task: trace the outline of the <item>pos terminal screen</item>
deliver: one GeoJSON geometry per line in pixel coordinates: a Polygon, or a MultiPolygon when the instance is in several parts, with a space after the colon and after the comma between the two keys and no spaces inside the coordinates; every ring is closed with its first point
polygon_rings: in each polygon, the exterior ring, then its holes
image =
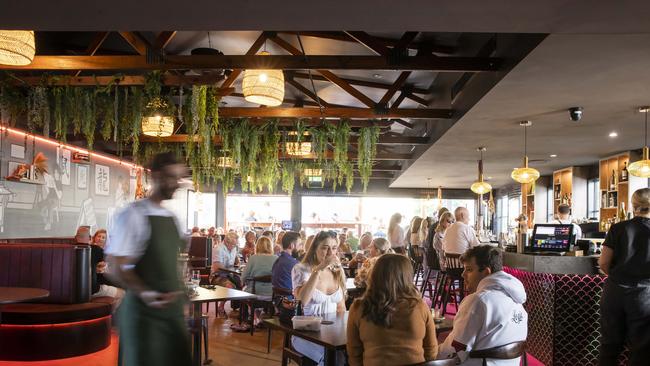
{"type": "Polygon", "coordinates": [[[549,251],[566,252],[570,250],[570,245],[573,235],[573,224],[564,225],[558,224],[559,225],[549,224],[539,224],[534,227],[532,242],[532,249],[538,251],[549,251]]]}

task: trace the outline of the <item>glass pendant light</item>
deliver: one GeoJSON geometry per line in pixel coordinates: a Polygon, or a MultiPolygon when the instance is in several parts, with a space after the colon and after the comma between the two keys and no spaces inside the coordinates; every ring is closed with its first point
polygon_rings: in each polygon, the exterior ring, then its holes
{"type": "Polygon", "coordinates": [[[639,177],[646,178],[650,177],[650,163],[649,150],[647,140],[648,114],[650,107],[646,106],[638,108],[640,113],[645,113],[645,122],[644,143],[642,160],[640,160],[630,164],[627,169],[628,169],[629,174],[639,177]]]}
{"type": "Polygon", "coordinates": [[[471,185],[470,189],[476,194],[481,195],[490,192],[492,189],[491,185],[483,180],[483,153],[487,149],[484,147],[480,147],[476,150],[480,152],[480,159],[478,162],[478,180],[471,185]]]}
{"type": "Polygon", "coordinates": [[[527,127],[532,125],[532,121],[522,121],[519,125],[524,127],[524,154],[523,167],[515,168],[511,174],[511,178],[516,181],[523,184],[527,183],[531,183],[537,180],[540,175],[539,171],[533,168],[528,168],[527,145],[527,127]]]}

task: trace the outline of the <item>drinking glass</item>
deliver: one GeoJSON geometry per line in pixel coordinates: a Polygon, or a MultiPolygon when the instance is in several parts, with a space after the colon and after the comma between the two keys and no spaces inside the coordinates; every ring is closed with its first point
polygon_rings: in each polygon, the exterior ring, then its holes
{"type": "Polygon", "coordinates": [[[194,288],[198,287],[200,283],[200,271],[198,270],[193,270],[191,276],[191,283],[193,284],[194,288]]]}

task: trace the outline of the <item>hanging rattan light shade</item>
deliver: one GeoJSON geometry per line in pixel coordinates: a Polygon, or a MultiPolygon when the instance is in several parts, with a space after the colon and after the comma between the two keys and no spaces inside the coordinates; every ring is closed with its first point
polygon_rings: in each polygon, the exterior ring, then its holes
{"type": "Polygon", "coordinates": [[[167,137],[172,135],[174,126],[174,117],[168,116],[156,115],[151,116],[146,116],[142,118],[142,133],[145,135],[157,137],[167,137]]]}
{"type": "Polygon", "coordinates": [[[35,42],[34,31],[1,30],[0,31],[0,64],[6,65],[17,66],[27,65],[32,62],[35,54],[35,42]]]}
{"type": "MultiPolygon", "coordinates": [[[[284,96],[284,76],[282,70],[260,69],[252,69],[250,70],[245,70],[243,78],[242,87],[245,100],[249,102],[269,106],[277,106],[283,103],[284,96]]],[[[259,55],[270,55],[268,52],[264,51],[259,55]]]]}
{"type": "Polygon", "coordinates": [[[311,142],[286,142],[286,150],[288,155],[295,156],[305,156],[311,154],[312,146],[311,142]]]}

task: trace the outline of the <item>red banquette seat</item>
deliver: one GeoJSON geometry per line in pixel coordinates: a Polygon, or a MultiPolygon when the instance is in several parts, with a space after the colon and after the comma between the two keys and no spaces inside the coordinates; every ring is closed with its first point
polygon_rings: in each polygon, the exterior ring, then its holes
{"type": "Polygon", "coordinates": [[[13,243],[0,244],[0,287],[31,287],[47,289],[50,293],[49,297],[30,303],[9,304],[0,306],[0,360],[26,361],[47,360],[71,357],[95,352],[110,346],[111,316],[112,303],[103,299],[91,302],[91,258],[89,246],[65,244],[39,243],[13,243]]]}

